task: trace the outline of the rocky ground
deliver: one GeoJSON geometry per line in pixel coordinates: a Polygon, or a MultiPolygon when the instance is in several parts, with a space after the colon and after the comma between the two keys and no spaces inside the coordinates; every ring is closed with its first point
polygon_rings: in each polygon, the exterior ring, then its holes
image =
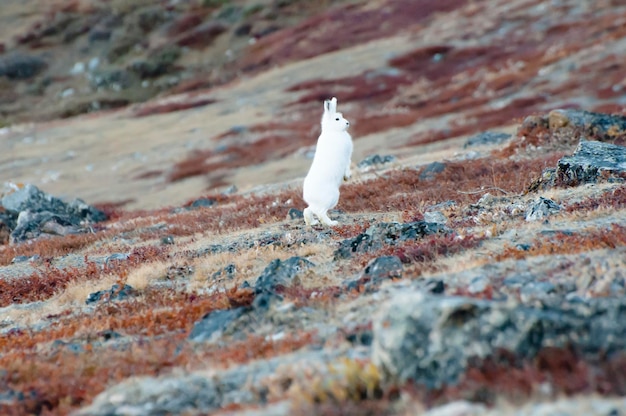
{"type": "Polygon", "coordinates": [[[163,414],[275,415],[501,415],[626,415],[626,118],[626,7],[619,1],[556,1],[516,0],[481,2],[454,0],[306,1],[7,0],[0,10],[0,179],[6,182],[0,196],[0,414],[158,415],[163,414]],[[336,96],[355,140],[354,177],[342,187],[340,204],[330,215],[341,223],[335,228],[304,228],[300,183],[310,163],[324,97],[336,96]]]}

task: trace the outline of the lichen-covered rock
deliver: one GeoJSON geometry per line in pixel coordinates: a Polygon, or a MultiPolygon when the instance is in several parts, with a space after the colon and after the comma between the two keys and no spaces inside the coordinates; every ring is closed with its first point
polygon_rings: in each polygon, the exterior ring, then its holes
{"type": "Polygon", "coordinates": [[[626,140],[626,117],[618,115],[591,112],[574,109],[557,109],[550,112],[547,117],[548,125],[551,131],[557,131],[566,132],[571,135],[579,137],[585,137],[595,140],[605,142],[614,142],[617,140],[626,140]]]}
{"type": "Polygon", "coordinates": [[[254,286],[257,293],[266,292],[273,292],[280,287],[287,287],[299,284],[299,273],[314,266],[313,263],[304,258],[295,256],[283,261],[276,259],[269,264],[258,278],[254,286]]]}
{"type": "Polygon", "coordinates": [[[559,181],[567,185],[576,185],[581,183],[594,182],[602,180],[618,180],[623,181],[626,177],[626,147],[612,144],[595,141],[581,141],[576,150],[571,156],[565,156],[558,161],[557,168],[557,176],[559,181]]]}
{"type": "Polygon", "coordinates": [[[46,62],[41,58],[34,56],[17,53],[13,53],[4,56],[0,56],[0,77],[5,76],[10,79],[14,80],[27,79],[39,74],[46,66],[46,62]]]}
{"type": "Polygon", "coordinates": [[[240,307],[232,309],[212,311],[205,315],[200,321],[196,322],[189,336],[190,340],[198,342],[205,341],[214,341],[221,337],[223,333],[232,323],[243,315],[249,312],[252,309],[248,307],[240,307]]]}
{"type": "Polygon", "coordinates": [[[431,180],[439,173],[443,172],[446,168],[446,164],[441,162],[435,161],[425,166],[420,174],[419,179],[422,180],[431,180]]]}
{"type": "Polygon", "coordinates": [[[543,197],[539,197],[538,199],[530,204],[526,217],[526,221],[534,221],[543,219],[551,215],[560,211],[561,207],[555,202],[549,199],[543,197]]]}
{"type": "Polygon", "coordinates": [[[29,184],[23,186],[8,186],[0,202],[5,211],[0,221],[5,226],[11,227],[10,241],[15,244],[32,238],[36,238],[42,234],[63,235],[84,232],[84,222],[92,223],[106,220],[106,214],[78,199],[67,203],[42,191],[33,185],[29,184]]]}
{"type": "Polygon", "coordinates": [[[304,374],[314,369],[325,368],[332,360],[336,360],[336,353],[322,350],[299,352],[265,360],[259,360],[212,374],[211,370],[182,374],[171,374],[159,377],[132,377],[111,387],[97,396],[90,405],[77,412],[76,416],[122,416],[126,415],[145,416],[179,414],[204,414],[211,413],[231,404],[237,405],[258,403],[265,389],[263,382],[287,365],[301,368],[304,374]]]}
{"type": "Polygon", "coordinates": [[[464,148],[475,146],[485,145],[489,145],[502,143],[512,137],[510,134],[499,132],[486,131],[473,136],[468,139],[464,145],[464,148]]]}
{"type": "Polygon", "coordinates": [[[447,384],[455,383],[465,371],[470,360],[487,358],[500,350],[508,351],[521,359],[533,357],[545,347],[571,348],[585,358],[597,358],[602,354],[609,354],[626,349],[626,300],[620,298],[612,299],[594,299],[583,302],[561,303],[557,306],[545,306],[529,307],[511,303],[480,300],[462,297],[432,296],[419,291],[405,292],[393,296],[382,308],[381,313],[373,320],[374,336],[372,359],[389,380],[400,382],[410,380],[434,388],[447,384]]]}
{"type": "Polygon", "coordinates": [[[390,155],[386,155],[382,156],[377,154],[374,154],[366,157],[357,164],[357,168],[361,169],[361,170],[365,169],[379,165],[383,165],[388,164],[397,160],[396,156],[390,155]]]}
{"type": "Polygon", "coordinates": [[[369,290],[377,288],[382,282],[388,279],[397,279],[402,277],[402,261],[396,256],[382,256],[370,261],[363,271],[360,277],[357,279],[348,283],[347,286],[350,289],[356,289],[364,287],[365,289],[369,290]]]}
{"type": "Polygon", "coordinates": [[[414,240],[432,234],[449,232],[442,224],[420,221],[408,223],[398,223],[396,222],[375,224],[362,233],[353,238],[347,239],[340,243],[340,247],[336,250],[334,255],[336,259],[349,258],[354,253],[361,253],[382,248],[385,245],[390,245],[399,241],[414,240]]]}
{"type": "Polygon", "coordinates": [[[86,300],[86,304],[90,304],[102,301],[125,300],[132,296],[138,295],[137,292],[131,285],[125,284],[122,287],[118,284],[114,284],[110,289],[106,290],[101,290],[90,294],[86,300]]]}

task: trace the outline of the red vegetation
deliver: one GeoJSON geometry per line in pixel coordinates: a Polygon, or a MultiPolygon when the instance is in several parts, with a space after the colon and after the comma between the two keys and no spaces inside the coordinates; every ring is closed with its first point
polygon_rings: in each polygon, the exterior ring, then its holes
{"type": "Polygon", "coordinates": [[[555,395],[560,393],[568,395],[594,392],[621,396],[626,393],[626,379],[622,376],[626,370],[626,358],[623,354],[610,358],[603,362],[596,362],[585,359],[572,349],[547,347],[538,352],[537,356],[529,360],[524,360],[507,351],[499,351],[494,355],[483,360],[475,360],[459,383],[453,386],[447,386],[437,391],[414,392],[430,404],[462,399],[494,405],[498,399],[506,398],[515,403],[520,403],[536,394],[538,386],[547,382],[552,388],[555,395]]]}
{"type": "Polygon", "coordinates": [[[567,254],[572,254],[601,249],[613,249],[620,246],[626,246],[626,227],[616,224],[612,224],[610,228],[595,230],[591,230],[579,234],[559,233],[551,239],[547,240],[536,240],[528,250],[523,250],[513,247],[506,247],[503,252],[495,256],[495,260],[498,261],[511,258],[516,259],[523,259],[529,257],[544,255],[567,254]]]}
{"type": "Polygon", "coordinates": [[[171,101],[159,103],[158,101],[151,103],[142,104],[133,113],[135,117],[143,117],[157,114],[161,114],[179,111],[208,105],[214,103],[216,100],[209,98],[185,101],[171,101]]]}
{"type": "Polygon", "coordinates": [[[513,194],[521,194],[535,177],[541,174],[542,170],[549,166],[554,166],[559,158],[560,154],[549,154],[536,159],[515,161],[491,158],[456,162],[446,162],[444,170],[430,179],[419,179],[423,169],[411,169],[395,170],[368,181],[357,183],[349,183],[342,187],[339,207],[351,212],[368,211],[377,212],[406,211],[415,215],[420,211],[419,207],[451,200],[461,204],[477,202],[476,192],[492,186],[513,194]]]}
{"type": "Polygon", "coordinates": [[[599,197],[591,198],[587,198],[582,201],[570,204],[565,207],[565,212],[579,212],[605,208],[623,209],[626,208],[626,185],[622,185],[617,188],[606,192],[599,197]]]}
{"type": "Polygon", "coordinates": [[[387,37],[414,26],[428,19],[435,13],[454,10],[467,3],[463,0],[425,0],[418,3],[408,0],[389,0],[378,8],[373,8],[352,4],[341,6],[311,18],[293,27],[278,31],[262,38],[252,46],[239,65],[248,71],[257,71],[288,62],[305,59],[370,41],[387,37]],[[380,10],[385,10],[383,24],[381,24],[380,10]]]}
{"type": "Polygon", "coordinates": [[[195,27],[187,32],[184,33],[176,39],[175,43],[180,46],[201,49],[210,46],[216,38],[227,30],[227,26],[222,23],[215,21],[210,21],[195,27]]]}
{"type": "MultiPolygon", "coordinates": [[[[249,129],[249,134],[260,137],[243,143],[235,143],[219,150],[210,150],[196,151],[187,158],[175,164],[167,176],[168,181],[173,182],[196,176],[209,175],[211,179],[222,179],[225,175],[225,170],[254,165],[271,160],[276,160],[292,153],[303,146],[315,143],[316,137],[317,124],[299,122],[281,123],[272,122],[254,126],[249,129]]],[[[237,137],[240,133],[230,131],[218,137],[222,142],[227,138],[237,137]]],[[[214,180],[211,187],[217,186],[214,180]]]]}
{"type": "Polygon", "coordinates": [[[0,246],[0,265],[5,265],[10,264],[14,257],[24,255],[29,256],[38,255],[43,259],[66,255],[66,254],[77,251],[92,244],[106,236],[104,232],[98,232],[94,233],[90,233],[71,235],[56,237],[41,237],[36,240],[12,246],[0,246]]]}

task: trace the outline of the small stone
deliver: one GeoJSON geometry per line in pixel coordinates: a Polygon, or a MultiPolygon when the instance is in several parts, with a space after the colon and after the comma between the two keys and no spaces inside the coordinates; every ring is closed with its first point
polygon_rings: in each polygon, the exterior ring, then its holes
{"type": "Polygon", "coordinates": [[[214,199],[206,198],[200,198],[196,200],[194,200],[190,205],[190,209],[194,209],[202,207],[210,207],[216,204],[216,202],[214,199]]]}
{"type": "Polygon", "coordinates": [[[499,132],[494,132],[488,131],[486,132],[480,133],[469,138],[464,145],[464,148],[474,146],[487,145],[500,144],[512,137],[510,134],[499,132]]]}
{"type": "Polygon", "coordinates": [[[537,200],[532,203],[527,211],[526,221],[534,221],[543,219],[551,215],[560,211],[561,207],[555,202],[549,199],[540,196],[537,200]]]}
{"type": "Polygon", "coordinates": [[[102,300],[107,301],[124,300],[131,296],[135,296],[137,292],[132,286],[125,284],[121,287],[119,284],[115,284],[108,290],[103,290],[92,293],[87,297],[86,304],[90,304],[98,302],[102,300]]]}
{"type": "Polygon", "coordinates": [[[233,278],[236,272],[236,266],[233,264],[228,264],[228,265],[224,267],[216,272],[211,276],[211,280],[214,280],[223,277],[227,277],[225,278],[231,279],[233,278]]]}
{"type": "Polygon", "coordinates": [[[230,186],[223,190],[222,193],[224,195],[232,195],[238,192],[238,188],[234,185],[230,185],[230,186]]]}
{"type": "Polygon", "coordinates": [[[424,287],[429,293],[436,294],[443,294],[445,290],[445,285],[443,281],[439,279],[429,279],[425,281],[424,287]]]}
{"type": "Polygon", "coordinates": [[[385,155],[383,156],[376,154],[375,155],[371,155],[365,158],[357,164],[357,168],[362,169],[372,167],[378,165],[382,165],[390,163],[395,161],[398,159],[392,155],[385,155]]]}
{"type": "Polygon", "coordinates": [[[166,237],[162,237],[161,240],[160,239],[162,245],[173,245],[175,242],[173,236],[164,236],[166,237]]]}
{"type": "Polygon", "coordinates": [[[448,222],[448,218],[442,213],[438,211],[428,211],[424,213],[424,221],[431,223],[441,224],[444,225],[448,222]]]}
{"type": "Polygon", "coordinates": [[[443,172],[446,168],[446,164],[441,162],[435,161],[425,166],[419,176],[419,180],[432,180],[439,173],[443,172]]]}
{"type": "Polygon", "coordinates": [[[108,266],[109,262],[112,261],[122,261],[126,260],[130,257],[130,253],[113,253],[105,258],[105,266],[108,266]]]}
{"type": "Polygon", "coordinates": [[[231,324],[240,317],[250,311],[250,307],[237,307],[239,308],[224,310],[216,310],[204,315],[200,321],[196,322],[189,336],[190,341],[199,342],[214,341],[220,338],[231,324]]]}
{"type": "Polygon", "coordinates": [[[363,272],[363,276],[373,281],[388,279],[396,279],[402,277],[402,263],[397,256],[382,256],[370,261],[363,272]]]}
{"type": "Polygon", "coordinates": [[[434,407],[422,415],[424,416],[481,416],[487,413],[487,409],[484,405],[472,403],[467,401],[457,401],[434,407]]]}
{"type": "Polygon", "coordinates": [[[303,218],[303,211],[299,210],[295,208],[290,208],[288,212],[288,218],[292,220],[301,219],[303,218]]]}
{"type": "Polygon", "coordinates": [[[553,283],[549,282],[532,282],[523,286],[520,291],[520,298],[525,304],[531,300],[544,298],[549,295],[555,293],[556,287],[553,283]]]}
{"type": "Polygon", "coordinates": [[[46,62],[42,59],[35,56],[27,55],[20,53],[11,53],[11,54],[0,56],[0,77],[4,76],[12,80],[28,79],[38,74],[46,68],[46,62]]]}
{"type": "Polygon", "coordinates": [[[480,276],[473,279],[470,283],[467,289],[469,293],[473,294],[484,293],[491,283],[489,278],[484,276],[480,276]]]}
{"type": "Polygon", "coordinates": [[[347,288],[350,290],[365,288],[367,290],[373,290],[378,288],[382,282],[388,279],[398,279],[402,277],[402,270],[403,266],[401,260],[396,256],[382,256],[370,261],[363,271],[358,279],[347,284],[347,288]]]}
{"type": "Polygon", "coordinates": [[[266,292],[272,293],[280,287],[288,287],[299,284],[299,275],[305,270],[314,266],[313,263],[304,258],[295,256],[283,261],[279,259],[275,259],[269,264],[258,278],[254,286],[257,293],[266,292]]]}

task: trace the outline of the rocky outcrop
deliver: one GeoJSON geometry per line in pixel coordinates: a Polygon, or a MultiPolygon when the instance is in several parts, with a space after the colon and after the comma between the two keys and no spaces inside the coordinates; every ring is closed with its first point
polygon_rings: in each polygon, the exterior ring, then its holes
{"type": "Polygon", "coordinates": [[[409,240],[415,240],[431,234],[451,232],[439,223],[431,223],[423,221],[417,221],[409,223],[381,223],[373,225],[364,232],[353,238],[347,239],[341,242],[339,247],[335,252],[335,259],[349,258],[354,253],[362,253],[382,248],[385,245],[392,245],[398,242],[409,240]]]}
{"type": "Polygon", "coordinates": [[[626,301],[622,299],[597,299],[581,302],[565,302],[557,306],[525,306],[510,302],[489,301],[463,297],[438,296],[426,295],[420,291],[405,291],[394,296],[383,306],[380,314],[373,320],[374,336],[372,359],[390,381],[403,382],[409,380],[434,388],[456,383],[467,369],[471,360],[482,360],[494,356],[500,351],[506,351],[521,359],[533,358],[544,348],[570,348],[585,358],[592,359],[622,351],[626,348],[626,301]]]}
{"type": "Polygon", "coordinates": [[[565,185],[576,185],[582,183],[605,181],[619,181],[623,182],[626,178],[626,147],[612,144],[595,141],[581,141],[576,150],[571,156],[566,156],[559,160],[556,170],[556,174],[559,182],[565,185]]]}
{"type": "Polygon", "coordinates": [[[18,53],[14,53],[3,56],[0,56],[0,77],[4,76],[11,80],[18,80],[31,78],[41,72],[46,67],[46,63],[43,59],[36,56],[28,55],[18,53]]]}
{"type": "Polygon", "coordinates": [[[18,243],[29,239],[36,238],[43,234],[54,235],[63,235],[74,234],[88,231],[87,224],[106,220],[106,214],[78,199],[67,203],[51,195],[47,194],[31,184],[23,185],[12,185],[6,186],[6,190],[0,201],[4,212],[0,218],[0,233],[4,229],[5,234],[10,230],[10,243],[18,243]]]}

